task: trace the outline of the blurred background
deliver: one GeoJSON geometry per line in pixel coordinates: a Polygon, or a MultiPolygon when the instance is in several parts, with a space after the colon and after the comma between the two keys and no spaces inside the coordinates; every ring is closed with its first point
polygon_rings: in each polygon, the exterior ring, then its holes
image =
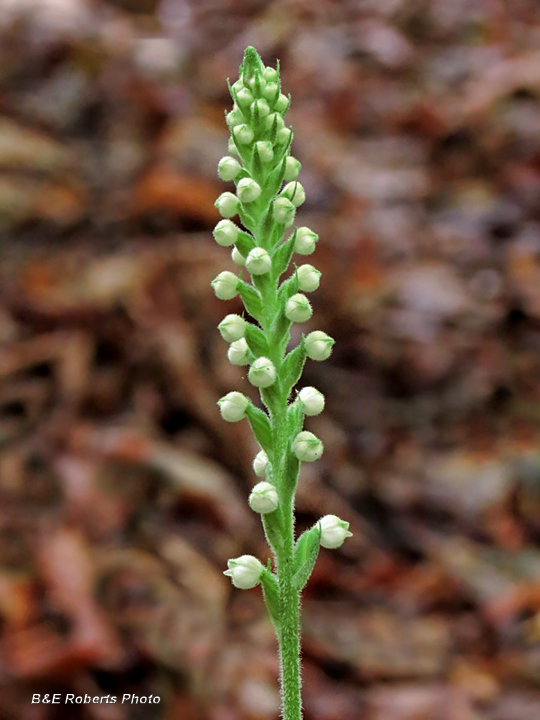
{"type": "Polygon", "coordinates": [[[268,65],[281,60],[283,87],[294,98],[288,116],[308,198],[297,219],[322,236],[312,261],[324,274],[308,330],[323,329],[338,340],[328,363],[307,363],[303,381],[327,394],[327,411],[307,424],[326,444],[322,461],[303,468],[298,495],[298,531],[330,512],[349,520],[355,536],[336,552],[322,551],[303,601],[305,720],[536,720],[540,713],[540,10],[536,0],[244,0],[0,0],[0,719],[5,720],[137,720],[274,720],[279,710],[277,648],[259,589],[239,593],[222,574],[227,559],[245,553],[269,555],[260,524],[247,507],[256,447],[246,424],[228,425],[219,416],[215,401],[231,389],[252,392],[240,368],[230,366],[216,324],[241,304],[217,301],[208,283],[219,271],[233,268],[227,251],[213,243],[214,199],[226,188],[215,172],[229,140],[223,112],[231,106],[225,79],[235,80],[245,45],[255,45],[268,65]],[[159,695],[160,704],[61,706],[31,704],[32,693],[159,695]]]}

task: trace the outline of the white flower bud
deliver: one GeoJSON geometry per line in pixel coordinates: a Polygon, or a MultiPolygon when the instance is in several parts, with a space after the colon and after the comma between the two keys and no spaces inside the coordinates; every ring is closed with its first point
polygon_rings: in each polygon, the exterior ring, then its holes
{"type": "Polygon", "coordinates": [[[218,174],[221,179],[225,181],[230,181],[235,179],[238,175],[242,168],[238,161],[231,157],[227,156],[222,158],[219,162],[218,167],[218,174]]]}
{"type": "Polygon", "coordinates": [[[246,267],[252,275],[260,275],[266,273],[272,269],[272,261],[268,252],[264,248],[258,247],[254,247],[249,253],[246,259],[246,267]]]}
{"type": "Polygon", "coordinates": [[[252,385],[262,388],[268,387],[274,383],[276,378],[276,370],[274,364],[269,358],[263,357],[259,357],[254,361],[249,370],[248,374],[248,378],[252,385]]]}
{"type": "Polygon", "coordinates": [[[304,203],[306,198],[305,192],[303,186],[298,181],[294,181],[288,183],[283,189],[281,193],[281,197],[285,197],[289,199],[295,207],[297,207],[304,203]]]}
{"type": "Polygon", "coordinates": [[[261,193],[261,187],[257,182],[250,178],[242,178],[237,185],[237,195],[241,202],[248,203],[253,201],[258,198],[261,193]]]}
{"type": "Polygon", "coordinates": [[[289,127],[284,127],[277,132],[276,137],[276,143],[284,145],[289,143],[291,139],[292,135],[292,131],[289,127]]]}
{"type": "Polygon", "coordinates": [[[232,130],[232,133],[235,143],[242,145],[250,144],[254,140],[254,135],[253,131],[249,126],[244,123],[236,125],[232,130]]]}
{"type": "Polygon", "coordinates": [[[316,361],[322,361],[327,359],[331,355],[333,346],[335,344],[335,340],[322,331],[313,331],[306,336],[305,344],[306,353],[309,358],[316,361]]]}
{"type": "Polygon", "coordinates": [[[244,257],[236,247],[234,247],[231,253],[231,258],[235,264],[242,266],[246,265],[245,264],[245,259],[244,257]]]}
{"type": "Polygon", "coordinates": [[[312,292],[318,289],[320,282],[321,272],[309,264],[304,264],[297,269],[298,286],[301,291],[306,292],[312,292]]]}
{"type": "Polygon", "coordinates": [[[227,271],[223,271],[213,280],[211,284],[217,297],[223,300],[228,300],[234,298],[237,294],[237,290],[239,279],[234,273],[227,271]]]}
{"type": "Polygon", "coordinates": [[[263,97],[267,100],[271,102],[275,99],[279,91],[278,84],[274,82],[270,82],[265,86],[263,93],[263,97]]]}
{"type": "Polygon", "coordinates": [[[247,88],[243,87],[237,94],[236,101],[240,108],[246,108],[250,106],[253,101],[253,96],[251,92],[247,88]]]}
{"type": "Polygon", "coordinates": [[[297,231],[294,248],[296,252],[302,255],[309,255],[315,250],[316,242],[320,239],[318,235],[306,227],[300,227],[297,231]]]}
{"type": "Polygon", "coordinates": [[[244,337],[247,324],[245,320],[240,316],[236,314],[228,314],[221,322],[218,326],[218,329],[223,339],[228,342],[231,343],[244,337]]]}
{"type": "Polygon", "coordinates": [[[275,105],[275,109],[280,113],[284,114],[288,110],[290,103],[290,101],[288,97],[281,93],[278,98],[275,105]]]}
{"type": "Polygon", "coordinates": [[[300,391],[298,395],[304,414],[308,416],[314,416],[319,414],[324,410],[325,402],[324,394],[312,387],[305,387],[300,391]]]}
{"type": "Polygon", "coordinates": [[[224,571],[224,575],[230,577],[233,584],[236,588],[243,589],[250,589],[259,584],[264,568],[261,562],[253,556],[249,555],[244,555],[234,559],[228,560],[228,570],[224,571]]]}
{"type": "Polygon", "coordinates": [[[257,110],[261,119],[268,116],[270,112],[270,109],[267,102],[263,99],[259,99],[254,102],[251,107],[252,112],[254,115],[257,110]]]}
{"type": "Polygon", "coordinates": [[[231,364],[241,366],[249,364],[250,354],[246,340],[243,337],[233,342],[232,342],[227,352],[227,356],[231,364]]]}
{"type": "Polygon", "coordinates": [[[225,247],[233,245],[236,241],[238,239],[239,229],[230,219],[224,219],[217,224],[213,231],[214,238],[219,245],[225,247]]]}
{"type": "Polygon", "coordinates": [[[237,147],[232,137],[230,137],[228,143],[228,152],[232,154],[239,155],[239,152],[237,147]]]}
{"type": "MultiPolygon", "coordinates": [[[[292,202],[288,199],[284,197],[279,197],[274,200],[272,210],[273,218],[275,221],[288,227],[292,225],[295,217],[296,209],[292,202]]],[[[296,240],[295,245],[296,247],[296,240]]]]}
{"type": "Polygon", "coordinates": [[[305,322],[311,318],[312,314],[312,307],[307,297],[301,293],[297,293],[288,300],[285,306],[285,314],[287,318],[293,322],[305,322]]]}
{"type": "Polygon", "coordinates": [[[323,444],[314,434],[308,431],[301,431],[295,438],[292,444],[291,448],[293,452],[300,461],[311,462],[318,460],[323,454],[323,444]]]}
{"type": "Polygon", "coordinates": [[[340,547],[346,538],[351,537],[352,533],[348,529],[350,524],[334,515],[326,515],[317,522],[321,530],[320,545],[325,548],[332,549],[340,547]]]}
{"type": "MultiPolygon", "coordinates": [[[[247,82],[247,83],[253,92],[255,92],[257,88],[257,85],[255,77],[251,77],[247,82]]],[[[261,92],[264,91],[266,84],[264,77],[259,76],[259,85],[261,92]]]]}
{"type": "Polygon", "coordinates": [[[238,213],[239,206],[240,204],[238,198],[232,192],[224,192],[216,199],[215,206],[223,217],[228,218],[232,217],[238,213]]]}
{"type": "Polygon", "coordinates": [[[265,127],[267,131],[271,131],[275,123],[277,123],[277,128],[278,132],[285,127],[284,121],[282,117],[279,113],[274,112],[266,117],[265,123],[265,127]]]}
{"type": "Polygon", "coordinates": [[[256,150],[261,161],[267,163],[272,161],[274,157],[273,147],[271,143],[267,141],[260,141],[255,144],[256,150]]]}
{"type": "Polygon", "coordinates": [[[261,450],[254,459],[253,464],[253,468],[256,475],[260,477],[266,477],[268,473],[269,467],[270,465],[268,457],[265,451],[261,450]]]}
{"type": "Polygon", "coordinates": [[[237,422],[245,418],[245,412],[250,402],[248,398],[241,393],[236,391],[234,391],[229,393],[219,400],[218,403],[221,415],[224,420],[228,422],[237,422]]]}
{"type": "Polygon", "coordinates": [[[243,114],[236,105],[232,108],[234,109],[226,115],[226,121],[227,125],[231,128],[244,122],[243,114]]]}
{"type": "Polygon", "coordinates": [[[250,507],[254,512],[262,514],[273,512],[278,507],[279,501],[279,497],[275,486],[268,482],[263,481],[256,484],[252,490],[248,502],[250,507]]]}
{"type": "Polygon", "coordinates": [[[292,181],[296,180],[300,172],[301,168],[301,163],[295,158],[289,155],[286,160],[284,179],[286,181],[292,181]]]}
{"type": "Polygon", "coordinates": [[[277,70],[271,67],[266,67],[263,72],[264,79],[268,82],[275,82],[278,78],[278,74],[277,70]]]}

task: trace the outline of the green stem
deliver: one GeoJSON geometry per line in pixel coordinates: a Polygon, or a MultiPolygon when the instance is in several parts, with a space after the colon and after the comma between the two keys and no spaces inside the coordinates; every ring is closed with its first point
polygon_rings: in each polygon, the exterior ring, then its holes
{"type": "Polygon", "coordinates": [[[288,555],[279,561],[279,585],[281,609],[281,625],[278,637],[280,661],[282,704],[282,720],[301,720],[302,715],[301,708],[300,653],[299,618],[300,608],[300,600],[299,593],[292,586],[292,555],[288,555]]]}

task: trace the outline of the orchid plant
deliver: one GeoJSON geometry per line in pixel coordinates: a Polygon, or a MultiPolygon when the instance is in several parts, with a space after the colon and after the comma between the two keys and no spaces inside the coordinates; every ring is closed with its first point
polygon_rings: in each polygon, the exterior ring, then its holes
{"type": "Polygon", "coordinates": [[[252,322],[236,314],[227,315],[218,327],[222,337],[229,345],[228,358],[232,364],[249,366],[248,381],[259,389],[264,410],[254,405],[247,396],[234,390],[218,402],[223,419],[234,423],[246,417],[261,448],[253,463],[253,471],[259,478],[249,497],[250,508],[261,516],[263,528],[274,558],[265,566],[250,554],[229,560],[226,572],[236,588],[249,589],[261,584],[266,604],[276,632],[280,655],[280,674],[283,720],[299,720],[302,716],[300,668],[300,597],[314,566],[320,547],[338,548],[351,533],[347,522],[328,514],[295,539],[295,495],[301,462],[316,462],[324,452],[321,440],[309,431],[303,430],[304,417],[320,414],[326,405],[323,394],[313,387],[303,387],[292,400],[291,395],[301,376],[306,359],[325,361],[331,354],[334,340],[321,330],[310,331],[295,348],[289,350],[291,324],[308,322],[313,313],[307,294],[318,289],[321,273],[310,264],[295,265],[289,277],[281,281],[295,253],[304,257],[314,252],[319,236],[307,227],[293,228],[297,208],[305,201],[305,191],[297,179],[302,165],[290,153],[293,132],[283,121],[291,100],[281,92],[279,68],[265,67],[255,48],[247,47],[237,81],[229,89],[235,105],[225,118],[231,132],[228,156],[221,159],[217,171],[222,180],[235,183],[236,192],[222,192],[215,204],[223,218],[214,228],[214,238],[219,245],[232,248],[232,259],[249,273],[250,283],[230,271],[221,272],[211,283],[217,297],[226,301],[239,295],[252,322]],[[230,219],[238,215],[243,228],[230,219]]]}

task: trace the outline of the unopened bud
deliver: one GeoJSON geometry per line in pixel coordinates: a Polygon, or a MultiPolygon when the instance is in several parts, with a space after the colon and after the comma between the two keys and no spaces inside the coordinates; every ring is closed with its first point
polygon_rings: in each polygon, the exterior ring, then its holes
{"type": "Polygon", "coordinates": [[[225,247],[233,245],[237,240],[239,232],[239,228],[229,219],[224,219],[217,224],[213,231],[214,238],[219,245],[225,247]]]}
{"type": "Polygon", "coordinates": [[[325,402],[324,394],[312,387],[305,387],[300,391],[298,395],[304,414],[308,416],[314,416],[319,414],[324,410],[325,402]]]}
{"type": "Polygon", "coordinates": [[[254,116],[258,112],[260,118],[264,118],[268,116],[270,112],[270,109],[267,102],[263,99],[259,99],[252,104],[251,109],[254,116]]]}
{"type": "Polygon", "coordinates": [[[303,186],[297,181],[292,181],[287,184],[283,189],[281,193],[281,197],[286,197],[292,202],[295,207],[297,207],[304,203],[306,198],[305,192],[303,186]]]}
{"type": "Polygon", "coordinates": [[[232,192],[224,192],[216,199],[215,206],[223,217],[228,218],[232,217],[238,213],[239,206],[240,204],[238,198],[232,192]]]}
{"type": "Polygon", "coordinates": [[[298,286],[300,291],[307,292],[312,292],[318,289],[320,282],[321,272],[309,264],[304,264],[297,269],[298,286]]]}
{"type": "Polygon", "coordinates": [[[249,126],[244,123],[236,125],[232,130],[232,134],[236,144],[244,145],[249,144],[253,141],[254,137],[253,130],[249,126]]]}
{"type": "Polygon", "coordinates": [[[230,577],[234,586],[240,589],[249,589],[254,587],[259,584],[264,568],[261,562],[253,556],[249,555],[244,555],[234,559],[228,560],[228,570],[224,571],[224,575],[230,577]]]}
{"type": "Polygon", "coordinates": [[[278,77],[278,73],[277,70],[271,67],[266,67],[264,70],[263,74],[264,78],[267,82],[273,82],[277,81],[278,77]]]}
{"type": "Polygon", "coordinates": [[[314,434],[308,431],[301,431],[295,438],[292,444],[291,448],[293,452],[300,461],[311,462],[318,460],[323,454],[323,443],[314,434]]]}
{"type": "Polygon", "coordinates": [[[348,529],[350,524],[334,515],[326,515],[318,521],[321,531],[320,543],[323,548],[334,549],[340,547],[346,538],[351,537],[352,533],[348,529]]]}
{"type": "Polygon", "coordinates": [[[313,331],[306,336],[305,343],[306,354],[309,358],[316,361],[322,361],[327,359],[330,357],[335,340],[322,331],[313,331]]]}
{"type": "Polygon", "coordinates": [[[265,451],[261,450],[256,456],[253,461],[253,468],[256,475],[260,477],[266,477],[270,466],[269,459],[265,451]]]}
{"type": "Polygon", "coordinates": [[[265,86],[263,93],[263,97],[270,102],[274,102],[277,99],[279,91],[278,84],[274,82],[270,82],[265,86]]]}
{"type": "Polygon", "coordinates": [[[223,300],[228,300],[234,298],[237,294],[237,290],[239,279],[234,273],[227,271],[223,271],[213,280],[211,284],[217,297],[223,300]]]}
{"type": "Polygon", "coordinates": [[[293,322],[305,322],[311,318],[312,314],[312,307],[307,297],[301,293],[297,293],[288,300],[285,306],[285,314],[287,318],[293,322]]]}
{"type": "Polygon", "coordinates": [[[296,209],[292,202],[288,199],[284,197],[279,197],[274,200],[272,208],[273,219],[277,222],[284,225],[286,227],[290,227],[294,221],[296,209]]]}
{"type": "Polygon", "coordinates": [[[236,105],[231,112],[226,115],[226,121],[227,125],[231,128],[242,123],[244,120],[243,116],[241,112],[236,105]]]}
{"type": "Polygon", "coordinates": [[[275,110],[283,114],[287,111],[290,105],[290,99],[286,96],[284,94],[280,94],[276,102],[275,106],[275,110]]]}
{"type": "Polygon", "coordinates": [[[236,314],[228,314],[221,322],[218,326],[218,329],[223,339],[228,342],[231,343],[244,337],[247,324],[245,320],[240,316],[236,314]]]}
{"type": "Polygon", "coordinates": [[[238,247],[234,247],[231,253],[231,258],[234,263],[238,265],[243,266],[245,265],[245,259],[244,257],[237,248],[238,247]]]}
{"type": "Polygon", "coordinates": [[[267,141],[260,141],[255,144],[256,151],[261,161],[267,163],[272,161],[274,157],[273,147],[271,143],[267,141]]]}
{"type": "Polygon", "coordinates": [[[272,261],[268,252],[263,247],[254,247],[249,253],[246,259],[246,267],[252,275],[260,275],[266,273],[272,269],[272,261]]]}
{"type": "Polygon", "coordinates": [[[243,87],[237,94],[236,101],[240,108],[246,108],[250,106],[253,101],[253,96],[251,92],[247,88],[243,87]]]}
{"type": "Polygon", "coordinates": [[[291,141],[292,135],[292,131],[289,127],[284,127],[277,132],[276,137],[276,143],[283,145],[287,144],[291,141]]]}
{"type": "Polygon", "coordinates": [[[275,486],[268,482],[262,481],[255,485],[249,497],[248,503],[253,511],[262,514],[270,513],[277,509],[279,502],[279,497],[275,486]]]}
{"type": "Polygon", "coordinates": [[[276,379],[276,370],[274,364],[269,358],[263,357],[259,357],[252,364],[248,373],[248,378],[252,385],[262,388],[268,387],[274,383],[276,379]]]}
{"type": "Polygon", "coordinates": [[[279,113],[272,113],[266,117],[265,126],[268,131],[272,130],[275,123],[277,126],[277,130],[279,131],[284,128],[284,121],[282,117],[279,113]]]}
{"type": "Polygon", "coordinates": [[[230,181],[235,179],[238,175],[242,168],[238,161],[231,157],[226,156],[221,159],[218,165],[218,174],[221,179],[225,181],[230,181]]]}
{"type": "Polygon", "coordinates": [[[294,251],[302,255],[310,255],[315,249],[319,236],[307,227],[300,227],[297,231],[294,248],[294,251]]]}
{"type": "Polygon", "coordinates": [[[227,356],[231,364],[241,366],[249,364],[250,358],[250,352],[246,341],[243,337],[238,340],[232,342],[227,352],[227,356]]]}
{"type": "Polygon", "coordinates": [[[239,152],[237,147],[232,137],[230,137],[228,143],[228,152],[232,154],[239,155],[239,152]]]}
{"type": "Polygon", "coordinates": [[[246,410],[250,402],[248,398],[241,393],[236,391],[234,391],[229,393],[219,400],[218,403],[222,418],[228,422],[237,422],[246,417],[246,410]]]}
{"type": "Polygon", "coordinates": [[[258,198],[261,193],[261,187],[256,181],[250,178],[242,178],[237,185],[237,195],[241,202],[248,203],[253,201],[258,198]]]}
{"type": "Polygon", "coordinates": [[[284,180],[288,182],[296,180],[300,172],[301,168],[301,163],[295,158],[289,155],[286,159],[286,164],[285,169],[284,180]]]}

